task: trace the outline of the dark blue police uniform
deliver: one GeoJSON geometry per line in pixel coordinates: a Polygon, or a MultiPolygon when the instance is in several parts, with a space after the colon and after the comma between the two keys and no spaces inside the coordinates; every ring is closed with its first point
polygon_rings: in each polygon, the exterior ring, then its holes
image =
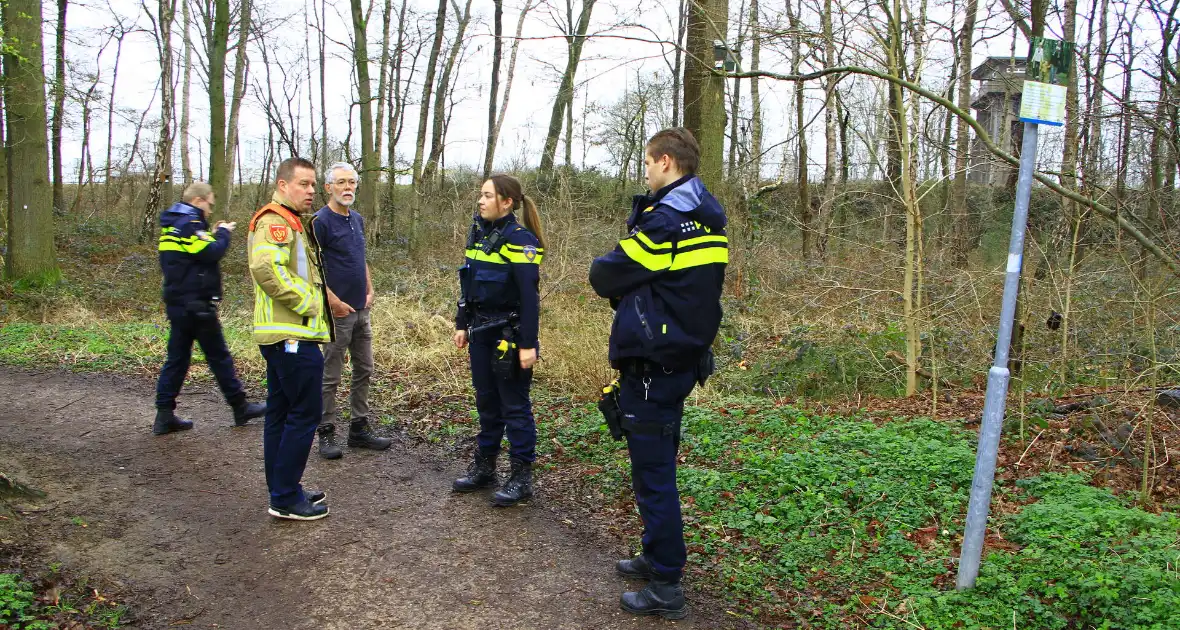
{"type": "Polygon", "coordinates": [[[728,256],[725,212],[696,176],[687,176],[657,191],[635,197],[627,225],[630,232],[611,252],[593,261],[589,281],[600,296],[610,298],[615,314],[611,332],[609,355],[613,367],[621,371],[619,402],[631,460],[633,488],[644,526],[642,546],[652,577],[671,583],[679,582],[686,559],[682,517],[676,481],[676,463],[684,401],[706,368],[701,365],[711,359],[710,347],[722,320],[720,299],[728,256]]]}
{"type": "Polygon", "coordinates": [[[509,214],[492,223],[478,217],[473,224],[468,239],[465,265],[460,274],[462,300],[456,316],[456,329],[473,331],[468,340],[472,377],[481,429],[477,437],[478,449],[493,459],[506,433],[510,446],[509,455],[515,461],[531,464],[535,459],[536,430],[529,394],[533,369],[521,369],[515,348],[537,348],[539,319],[539,265],[544,254],[537,237],[517,222],[514,214],[509,214]],[[506,342],[508,356],[500,346],[502,341],[506,342]]]}
{"type": "Polygon", "coordinates": [[[231,232],[225,228],[211,233],[200,209],[185,203],[177,203],[160,215],[159,257],[163,278],[163,298],[170,327],[167,358],[160,374],[157,387],[156,408],[162,410],[175,410],[177,398],[190,365],[193,341],[199,343],[219,387],[227,402],[236,409],[243,409],[246,404],[246,395],[236,375],[231,355],[224,338],[217,311],[222,289],[219,262],[230,246],[231,232]]]}

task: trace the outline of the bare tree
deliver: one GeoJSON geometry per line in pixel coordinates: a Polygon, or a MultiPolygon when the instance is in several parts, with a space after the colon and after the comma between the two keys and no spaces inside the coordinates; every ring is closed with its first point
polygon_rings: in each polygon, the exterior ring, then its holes
{"type": "Polygon", "coordinates": [[[149,186],[149,191],[140,228],[140,241],[145,242],[157,233],[156,222],[157,215],[162,200],[171,198],[171,181],[172,163],[171,159],[172,137],[171,131],[173,99],[173,82],[172,77],[173,61],[171,37],[171,30],[175,12],[176,0],[158,0],[157,12],[154,17],[147,11],[146,2],[144,8],[155,27],[153,31],[155,36],[160,67],[162,88],[160,130],[155,157],[154,170],[149,186]]]}
{"type": "Polygon", "coordinates": [[[55,59],[55,74],[53,86],[54,108],[51,126],[51,144],[53,171],[53,207],[60,211],[65,211],[63,186],[62,147],[62,132],[65,113],[64,108],[67,78],[66,69],[66,39],[68,0],[57,0],[57,13],[55,59]]]}
{"type": "MultiPolygon", "coordinates": [[[[213,0],[212,12],[206,12],[207,80],[210,116],[209,151],[209,182],[222,206],[227,206],[231,173],[228,167],[228,149],[226,141],[226,114],[225,67],[229,43],[231,12],[229,0],[213,0]]],[[[170,100],[166,94],[164,101],[170,100]]]]}
{"type": "Polygon", "coordinates": [[[483,170],[483,178],[487,178],[491,173],[496,141],[496,119],[500,69],[502,53],[503,0],[493,0],[494,5],[493,26],[493,46],[492,63],[488,107],[488,127],[483,170]]]}
{"type": "MultiPolygon", "coordinates": [[[[828,242],[836,196],[837,182],[837,127],[835,101],[835,93],[838,76],[829,74],[825,79],[825,104],[824,108],[825,128],[825,163],[822,195],[816,220],[817,227],[816,242],[816,257],[820,260],[825,259],[828,253],[828,242]]],[[[824,51],[824,67],[829,68],[836,67],[836,45],[832,24],[833,0],[824,0],[821,16],[824,51]]]]}
{"type": "Polygon", "coordinates": [[[355,67],[360,114],[361,152],[361,174],[358,198],[358,204],[362,215],[371,225],[376,205],[376,186],[378,174],[378,167],[374,147],[373,113],[367,35],[367,18],[360,0],[350,0],[353,31],[353,59],[355,67]]]}
{"type": "MultiPolygon", "coordinates": [[[[796,82],[794,88],[795,122],[797,154],[797,192],[796,209],[801,232],[801,252],[803,260],[810,260],[813,254],[812,245],[814,222],[809,177],[809,159],[806,128],[804,86],[803,82],[796,82]]],[[[791,62],[791,73],[798,74],[803,62],[802,39],[802,0],[799,0],[798,6],[793,9],[789,0],[786,4],[791,31],[800,35],[793,38],[791,62]]]]}
{"type": "Polygon", "coordinates": [[[581,10],[575,23],[573,17],[572,0],[567,3],[567,31],[564,35],[567,45],[567,54],[566,63],[555,100],[551,111],[549,123],[540,163],[539,174],[543,181],[553,176],[557,145],[564,121],[566,110],[572,103],[574,92],[574,83],[592,13],[596,0],[582,0],[581,10]]]}
{"type": "MultiPolygon", "coordinates": [[[[750,88],[751,108],[749,169],[752,176],[753,184],[757,185],[761,175],[762,154],[763,146],[763,126],[759,77],[754,75],[750,80],[750,88]]],[[[749,25],[751,44],[751,55],[749,65],[750,71],[757,72],[760,67],[762,33],[760,29],[761,22],[760,17],[759,0],[750,0],[749,25]]]]}
{"type": "Polygon", "coordinates": [[[457,21],[457,30],[435,89],[431,138],[431,150],[423,175],[424,180],[432,183],[438,170],[445,146],[444,140],[446,111],[444,106],[452,88],[452,77],[456,63],[465,40],[465,32],[470,21],[472,0],[468,0],[461,14],[457,4],[452,0],[452,9],[455,13],[457,21]]]}
{"type": "Polygon", "coordinates": [[[189,152],[190,122],[191,104],[190,105],[192,65],[191,11],[188,0],[179,0],[182,6],[183,52],[181,110],[179,133],[179,148],[181,159],[182,176],[186,185],[194,181],[189,152]]]}
{"type": "MultiPolygon", "coordinates": [[[[967,206],[967,179],[970,154],[970,131],[966,120],[960,118],[957,124],[954,175],[950,199],[950,205],[953,224],[953,245],[951,249],[951,263],[958,267],[965,267],[968,255],[972,248],[970,235],[973,231],[969,223],[970,219],[967,206]]],[[[971,103],[972,71],[972,50],[974,43],[974,32],[978,7],[978,0],[966,0],[963,25],[958,35],[959,60],[958,65],[960,72],[958,79],[958,102],[962,108],[971,103]]]]}
{"type": "MultiPolygon", "coordinates": [[[[429,105],[434,84],[435,73],[445,32],[445,22],[447,6],[447,0],[440,0],[435,16],[435,26],[434,37],[426,68],[421,97],[415,154],[413,165],[413,186],[420,200],[423,193],[423,181],[428,179],[423,177],[421,173],[425,151],[427,124],[429,117],[429,105]]],[[[412,220],[416,224],[418,203],[416,203],[412,220]]]]}
{"type": "Polygon", "coordinates": [[[494,126],[488,141],[489,147],[488,155],[485,160],[485,170],[490,172],[496,148],[506,114],[515,75],[519,47],[522,40],[523,29],[526,17],[531,10],[536,7],[540,0],[527,0],[522,8],[517,21],[515,33],[509,59],[503,94],[496,117],[494,126]]]}

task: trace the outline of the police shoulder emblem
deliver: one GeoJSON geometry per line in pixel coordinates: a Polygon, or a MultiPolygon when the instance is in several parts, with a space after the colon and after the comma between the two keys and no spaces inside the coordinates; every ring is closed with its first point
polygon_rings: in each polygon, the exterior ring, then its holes
{"type": "Polygon", "coordinates": [[[537,254],[537,250],[535,246],[529,245],[523,247],[523,253],[526,259],[530,262],[534,260],[537,254]]]}
{"type": "Polygon", "coordinates": [[[270,237],[277,243],[285,243],[288,238],[288,225],[273,224],[269,226],[270,237]]]}

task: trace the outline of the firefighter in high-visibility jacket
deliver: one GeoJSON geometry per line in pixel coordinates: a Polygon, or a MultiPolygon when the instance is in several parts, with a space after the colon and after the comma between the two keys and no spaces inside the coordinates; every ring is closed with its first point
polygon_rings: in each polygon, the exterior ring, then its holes
{"type": "Polygon", "coordinates": [[[329,515],[324,493],[303,488],[300,484],[322,411],[323,354],[319,345],[332,339],[332,319],[323,288],[321,263],[310,215],[316,184],[315,166],[301,158],[290,158],[279,164],[273,201],[259,210],[250,221],[248,241],[249,265],[255,291],[253,337],[267,363],[268,400],[264,434],[264,464],[269,495],[269,515],[290,520],[315,520],[329,515]]]}
{"type": "Polygon", "coordinates": [[[680,581],[687,558],[676,478],[676,463],[685,400],[697,383],[703,383],[712,371],[712,346],[723,314],[720,301],[728,255],[725,212],[695,174],[701,153],[697,141],[687,129],[673,128],[657,132],[645,147],[646,179],[651,191],[635,197],[627,226],[630,232],[612,251],[592,261],[589,281],[599,295],[610,299],[616,311],[610,337],[609,360],[620,373],[616,401],[630,456],[633,488],[643,527],[641,556],[617,562],[616,570],[624,576],[649,580],[646,589],[622,593],[621,607],[631,613],[681,619],[688,613],[680,581]]]}

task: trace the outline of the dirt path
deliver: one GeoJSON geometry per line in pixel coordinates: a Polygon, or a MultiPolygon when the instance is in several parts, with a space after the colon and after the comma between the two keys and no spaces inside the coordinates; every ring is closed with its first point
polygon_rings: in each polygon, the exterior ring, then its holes
{"type": "Polygon", "coordinates": [[[210,389],[189,386],[182,395],[180,413],[198,421],[191,432],[161,437],[150,435],[153,393],[148,382],[112,376],[22,371],[0,367],[0,467],[48,493],[41,512],[27,515],[50,555],[69,569],[113,581],[129,597],[138,627],[255,628],[403,628],[478,629],[701,628],[732,627],[733,618],[691,597],[693,615],[679,623],[630,616],[618,610],[618,594],[628,583],[612,574],[613,551],[545,508],[543,496],[524,509],[492,510],[484,495],[452,495],[448,488],[457,464],[437,461],[421,449],[399,443],[384,453],[348,452],[344,459],[329,463],[313,456],[304,479],[310,487],[327,490],[333,515],[316,523],[279,522],[267,516],[260,425],[232,429],[228,409],[210,389]]]}

